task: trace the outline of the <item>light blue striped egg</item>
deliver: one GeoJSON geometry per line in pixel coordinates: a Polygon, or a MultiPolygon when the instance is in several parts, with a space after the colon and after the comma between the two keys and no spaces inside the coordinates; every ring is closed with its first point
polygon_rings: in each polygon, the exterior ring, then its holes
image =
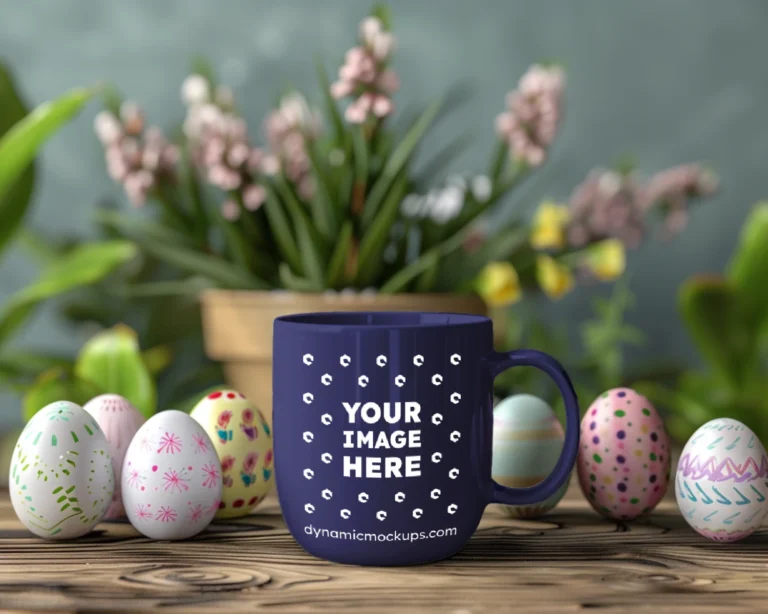
{"type": "MultiPolygon", "coordinates": [[[[546,402],[532,395],[520,394],[503,399],[494,409],[494,420],[492,470],[493,479],[500,484],[509,487],[528,487],[539,483],[554,469],[564,442],[564,431],[553,410],[546,402]]],[[[542,502],[523,506],[502,506],[511,518],[533,518],[541,516],[556,506],[567,490],[568,480],[557,492],[542,502]]]]}

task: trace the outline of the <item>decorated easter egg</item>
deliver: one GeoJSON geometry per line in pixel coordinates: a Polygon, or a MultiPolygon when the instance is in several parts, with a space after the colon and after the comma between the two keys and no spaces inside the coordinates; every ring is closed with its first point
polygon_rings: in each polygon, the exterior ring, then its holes
{"type": "MultiPolygon", "coordinates": [[[[530,487],[544,480],[555,467],[564,443],[564,431],[553,410],[546,402],[532,395],[521,394],[509,397],[499,403],[494,410],[492,470],[493,479],[500,484],[509,487],[530,487]]],[[[508,515],[514,518],[531,518],[540,516],[554,508],[569,487],[567,482],[548,498],[536,504],[520,506],[502,506],[508,515]]]]}
{"type": "Polygon", "coordinates": [[[719,418],[706,423],[693,434],[683,449],[676,472],[675,487],[676,499],[681,512],[689,525],[702,535],[714,541],[730,542],[745,538],[760,527],[764,518],[768,513],[767,496],[768,460],[765,449],[753,432],[739,421],[727,418],[719,418]]]}
{"type": "Polygon", "coordinates": [[[271,431],[261,412],[256,408],[241,394],[232,390],[222,390],[210,394],[200,401],[190,414],[205,430],[210,437],[220,460],[223,476],[222,502],[216,517],[223,518],[245,516],[267,496],[272,484],[273,468],[273,453],[271,431]]]}
{"type": "Polygon", "coordinates": [[[185,413],[174,410],[166,410],[153,416],[138,430],[126,452],[122,472],[122,497],[128,519],[137,530],[148,537],[161,540],[177,540],[194,536],[205,528],[213,518],[220,504],[222,481],[220,464],[210,439],[201,426],[185,413]]]}
{"type": "Polygon", "coordinates": [[[94,417],[108,441],[115,480],[115,486],[112,498],[112,502],[104,518],[109,519],[123,518],[125,514],[121,496],[120,479],[124,457],[130,443],[137,431],[145,421],[144,417],[127,399],[115,394],[105,394],[94,398],[85,405],[84,409],[94,417]]]}
{"type": "Polygon", "coordinates": [[[66,401],[59,401],[46,406],[34,415],[22,432],[14,450],[10,472],[10,496],[14,510],[22,523],[33,533],[46,539],[70,539],[84,535],[92,530],[105,514],[112,500],[113,488],[113,473],[107,440],[94,418],[76,404],[66,401]]]}
{"type": "Polygon", "coordinates": [[[577,467],[580,485],[587,499],[595,510],[603,515],[616,520],[630,520],[651,511],[663,497],[668,487],[670,467],[670,442],[662,420],[648,399],[629,388],[615,388],[600,395],[588,409],[581,423],[580,444],[577,467]]]}

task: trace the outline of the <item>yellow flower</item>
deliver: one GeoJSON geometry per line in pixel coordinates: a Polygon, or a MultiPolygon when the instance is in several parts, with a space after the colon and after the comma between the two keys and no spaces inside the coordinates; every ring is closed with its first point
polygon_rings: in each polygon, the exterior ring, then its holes
{"type": "Polygon", "coordinates": [[[597,278],[602,281],[611,281],[616,279],[624,273],[626,264],[625,249],[624,245],[619,239],[608,239],[595,244],[588,250],[587,261],[589,267],[597,278]]]}
{"type": "Polygon", "coordinates": [[[574,283],[573,275],[568,267],[561,264],[551,257],[546,255],[541,255],[537,257],[537,279],[539,284],[546,295],[551,299],[556,300],[561,298],[573,289],[574,283]]]}
{"type": "Polygon", "coordinates": [[[559,205],[553,202],[545,201],[539,207],[533,219],[532,230],[530,241],[533,248],[538,250],[547,249],[562,249],[566,244],[566,237],[565,230],[570,218],[568,206],[559,205]]]}
{"type": "Polygon", "coordinates": [[[489,307],[501,307],[518,302],[522,296],[522,292],[517,271],[509,262],[491,262],[484,267],[478,278],[477,288],[480,295],[489,307]]]}

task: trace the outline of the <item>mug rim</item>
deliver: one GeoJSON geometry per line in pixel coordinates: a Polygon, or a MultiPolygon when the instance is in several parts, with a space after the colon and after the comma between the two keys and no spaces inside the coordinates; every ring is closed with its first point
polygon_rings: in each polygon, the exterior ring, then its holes
{"type": "Polygon", "coordinates": [[[488,325],[492,322],[490,318],[482,315],[450,312],[416,311],[343,311],[309,312],[285,315],[275,318],[275,323],[287,324],[292,326],[322,331],[357,331],[391,329],[399,330],[448,328],[452,329],[469,328],[488,325]],[[374,319],[385,319],[381,322],[375,322],[374,319]]]}

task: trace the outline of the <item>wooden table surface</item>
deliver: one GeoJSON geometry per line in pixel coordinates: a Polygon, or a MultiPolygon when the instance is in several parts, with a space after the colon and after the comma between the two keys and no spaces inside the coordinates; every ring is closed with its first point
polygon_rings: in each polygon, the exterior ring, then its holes
{"type": "Polygon", "coordinates": [[[86,537],[68,543],[46,542],[29,534],[16,519],[6,491],[0,491],[0,610],[5,611],[228,611],[366,613],[434,612],[460,614],[512,612],[564,613],[581,611],[616,612],[732,613],[768,611],[768,532],[764,531],[736,544],[714,544],[695,534],[681,518],[673,500],[666,499],[650,518],[628,525],[609,522],[594,514],[575,487],[555,510],[539,521],[512,521],[490,506],[476,534],[461,553],[441,563],[405,568],[365,568],[333,564],[308,556],[293,540],[282,521],[276,499],[269,499],[247,519],[214,524],[197,538],[183,542],[154,542],[142,537],[127,523],[104,522],[86,537]]]}

